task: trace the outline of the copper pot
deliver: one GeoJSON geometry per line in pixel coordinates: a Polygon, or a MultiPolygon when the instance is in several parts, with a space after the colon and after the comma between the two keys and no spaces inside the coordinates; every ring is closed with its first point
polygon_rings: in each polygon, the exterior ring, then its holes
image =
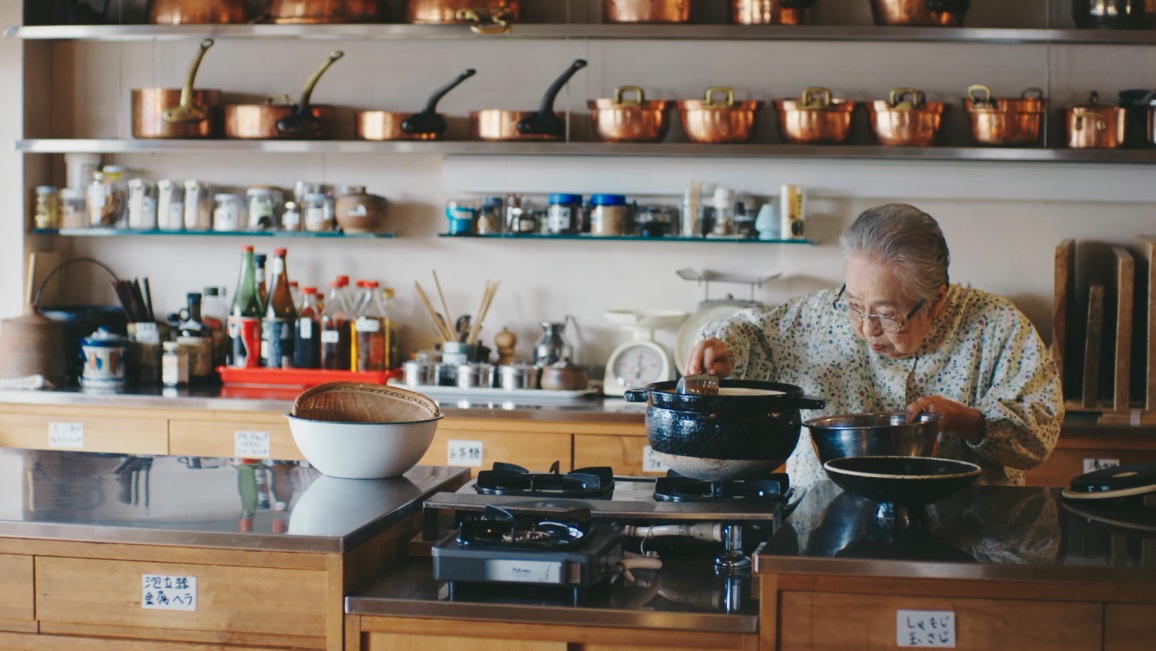
{"type": "Polygon", "coordinates": [[[175,25],[180,24],[217,24],[248,23],[252,18],[246,6],[245,0],[149,0],[146,12],[146,23],[153,24],[175,25]]]}
{"type": "Polygon", "coordinates": [[[330,136],[334,110],[332,106],[310,105],[310,99],[313,91],[320,78],[331,65],[344,56],[343,52],[333,51],[323,65],[317,69],[306,83],[299,104],[293,104],[287,96],[271,97],[264,104],[246,105],[226,105],[225,110],[225,134],[227,138],[240,139],[299,139],[326,138],[330,136]],[[279,99],[285,103],[278,104],[279,99]]]}
{"type": "Polygon", "coordinates": [[[856,103],[848,100],[832,98],[830,90],[822,87],[805,88],[802,98],[777,100],[774,102],[778,115],[779,128],[783,137],[792,144],[839,144],[845,142],[850,135],[853,115],[856,103]]]}
{"type": "Polygon", "coordinates": [[[683,130],[689,140],[698,143],[748,143],[753,137],[756,124],[756,112],[762,105],[762,101],[735,101],[733,89],[726,87],[712,87],[707,89],[703,100],[686,100],[677,102],[680,114],[683,130]],[[717,101],[712,98],[719,93],[725,94],[725,100],[717,101]]]}
{"type": "Polygon", "coordinates": [[[462,23],[469,24],[474,32],[482,34],[502,33],[508,31],[510,24],[519,20],[520,14],[520,0],[407,0],[404,21],[411,23],[462,23]]]}
{"type": "Polygon", "coordinates": [[[563,139],[566,134],[566,120],[553,111],[554,102],[561,89],[576,72],[587,65],[586,60],[576,59],[564,73],[553,82],[546,92],[537,111],[517,111],[493,109],[474,111],[470,113],[469,120],[470,133],[473,138],[488,141],[539,140],[555,141],[563,139]]]}
{"type": "Polygon", "coordinates": [[[588,100],[588,108],[590,109],[595,132],[600,140],[608,142],[638,142],[651,143],[663,141],[668,132],[670,123],[668,109],[671,102],[664,100],[646,100],[643,89],[636,86],[623,86],[615,89],[613,98],[588,100]],[[634,92],[637,96],[633,99],[624,96],[629,92],[634,92]]]}
{"type": "Polygon", "coordinates": [[[990,88],[977,84],[968,88],[968,96],[964,101],[964,107],[970,117],[972,138],[979,144],[997,146],[1018,146],[1039,143],[1047,102],[1042,96],[1042,89],[1030,88],[1024,91],[1019,98],[992,98],[990,88]]]}
{"type": "Polygon", "coordinates": [[[744,25],[808,25],[814,23],[814,6],[818,0],[731,0],[731,18],[733,23],[744,25]]]}
{"type": "Polygon", "coordinates": [[[876,25],[893,26],[961,26],[970,4],[969,0],[870,0],[873,15],[876,25]]]}
{"type": "Polygon", "coordinates": [[[384,21],[386,14],[383,0],[271,0],[265,15],[274,23],[307,24],[365,22],[375,22],[384,21]]]}
{"type": "Polygon", "coordinates": [[[685,23],[689,21],[690,11],[690,0],[604,0],[604,17],[606,22],[615,23],[685,23]]]}
{"type": "Polygon", "coordinates": [[[1125,141],[1126,109],[1110,104],[1099,103],[1098,92],[1093,91],[1090,95],[1088,103],[1067,108],[1065,112],[1066,131],[1069,148],[1120,148],[1125,141]]]}
{"type": "Polygon", "coordinates": [[[925,94],[919,90],[902,88],[891,90],[890,99],[870,102],[867,106],[873,131],[880,144],[890,146],[931,146],[938,136],[942,126],[942,116],[949,106],[944,103],[925,101],[925,94]]]}
{"type": "Polygon", "coordinates": [[[220,137],[221,127],[221,93],[216,90],[194,90],[193,86],[197,72],[205,54],[214,44],[214,40],[206,39],[202,43],[187,73],[184,87],[179,89],[149,88],[132,90],[132,132],[134,138],[147,139],[209,138],[220,137]]]}
{"type": "Polygon", "coordinates": [[[356,137],[363,140],[384,141],[409,140],[439,140],[448,127],[443,115],[436,113],[437,103],[450,91],[475,74],[477,70],[467,69],[451,82],[439,88],[427,101],[419,113],[378,111],[358,111],[356,115],[356,137]]]}

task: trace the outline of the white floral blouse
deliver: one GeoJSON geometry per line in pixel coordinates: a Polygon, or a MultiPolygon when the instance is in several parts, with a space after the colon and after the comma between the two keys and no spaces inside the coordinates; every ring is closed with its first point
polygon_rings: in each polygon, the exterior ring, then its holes
{"type": "MultiPolygon", "coordinates": [[[[734,378],[791,383],[826,401],[825,409],[802,412],[804,420],[825,415],[905,410],[908,404],[921,397],[939,395],[978,410],[985,418],[986,432],[981,442],[974,445],[950,433],[940,433],[937,450],[938,456],[969,461],[981,466],[983,483],[1023,485],[1023,470],[1041,464],[1055,447],[1064,413],[1061,384],[1052,355],[1028,319],[1008,299],[974,289],[951,285],[944,304],[916,355],[898,360],[875,354],[856,334],[850,320],[832,305],[836,292],[827,290],[798,297],[773,309],[748,309],[726,320],[713,322],[701,329],[700,338],[716,336],[728,345],[734,378]]],[[[803,427],[798,445],[786,465],[794,485],[809,486],[825,476],[810,442],[808,430],[803,427]]]]}

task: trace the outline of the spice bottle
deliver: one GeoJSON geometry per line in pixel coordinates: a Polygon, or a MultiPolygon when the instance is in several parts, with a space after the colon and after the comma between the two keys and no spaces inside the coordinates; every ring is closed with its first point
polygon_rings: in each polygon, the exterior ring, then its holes
{"type": "Polygon", "coordinates": [[[188,380],[194,383],[208,383],[214,378],[212,354],[212,332],[202,320],[201,313],[201,293],[192,292],[187,294],[187,308],[182,313],[183,320],[180,324],[176,341],[188,354],[188,380]]]}
{"type": "Polygon", "coordinates": [[[165,386],[172,387],[186,385],[189,380],[189,362],[186,350],[178,342],[165,342],[163,346],[162,365],[162,382],[165,386]]]}
{"type": "Polygon", "coordinates": [[[297,315],[289,287],[286,258],[287,252],[285,248],[276,248],[271,266],[272,276],[271,287],[262,327],[261,357],[263,366],[270,368],[292,368],[293,364],[294,331],[297,315]]]}
{"type": "Polygon", "coordinates": [[[298,310],[294,340],[294,367],[299,368],[319,368],[321,353],[320,343],[321,329],[321,310],[318,300],[317,287],[303,287],[302,292],[302,299],[298,310]]]}
{"type": "Polygon", "coordinates": [[[55,229],[60,227],[59,202],[59,196],[55,187],[51,186],[39,186],[35,188],[36,198],[34,213],[34,229],[55,229]]]}

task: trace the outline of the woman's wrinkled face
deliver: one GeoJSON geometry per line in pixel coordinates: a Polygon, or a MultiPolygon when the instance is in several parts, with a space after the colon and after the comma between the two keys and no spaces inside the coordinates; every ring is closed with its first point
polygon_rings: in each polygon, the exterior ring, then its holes
{"type": "Polygon", "coordinates": [[[852,318],[852,324],[857,334],[867,342],[873,352],[894,359],[909,357],[915,353],[928,333],[941,303],[944,287],[936,299],[920,305],[918,297],[906,297],[890,266],[865,255],[853,253],[847,257],[845,272],[845,290],[841,301],[854,312],[891,319],[902,324],[902,328],[896,332],[886,332],[877,318],[852,318]],[[915,308],[914,314],[907,316],[915,308]]]}

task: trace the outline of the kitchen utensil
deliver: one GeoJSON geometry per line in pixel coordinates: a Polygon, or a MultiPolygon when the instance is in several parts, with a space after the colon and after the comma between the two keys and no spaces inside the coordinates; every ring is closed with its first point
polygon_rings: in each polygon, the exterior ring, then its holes
{"type": "Polygon", "coordinates": [[[307,81],[298,104],[294,104],[285,96],[269,98],[265,104],[247,105],[226,105],[225,110],[225,134],[227,138],[244,139],[283,139],[324,138],[329,136],[334,110],[332,106],[311,105],[310,100],[314,89],[321,77],[333,64],[344,56],[343,52],[335,50],[307,81]],[[280,99],[285,104],[277,104],[280,99]]]}
{"type": "Polygon", "coordinates": [[[604,20],[610,23],[685,23],[689,21],[691,0],[604,0],[603,5],[604,20]]]}
{"type": "Polygon", "coordinates": [[[457,369],[457,387],[464,389],[489,388],[493,386],[494,373],[495,369],[494,364],[484,363],[470,363],[459,365],[457,369]]]}
{"type": "Polygon", "coordinates": [[[733,23],[743,25],[808,25],[814,23],[814,6],[818,0],[731,0],[731,19],[733,23]]]}
{"type": "Polygon", "coordinates": [[[631,339],[618,345],[611,353],[606,364],[603,386],[604,395],[622,396],[628,389],[635,389],[657,382],[672,380],[676,377],[677,367],[668,349],[654,339],[655,330],[676,328],[687,318],[687,312],[672,310],[612,310],[604,313],[606,320],[631,332],[631,339]]]}
{"type": "Polygon", "coordinates": [[[775,100],[774,105],[777,111],[780,132],[787,141],[794,144],[839,144],[847,140],[851,133],[852,119],[856,103],[852,101],[841,99],[833,99],[829,89],[820,87],[811,87],[804,90],[801,98],[775,100]]]}
{"type": "Polygon", "coordinates": [[[508,31],[511,23],[518,21],[520,16],[520,0],[407,0],[404,21],[411,23],[467,23],[474,32],[480,34],[494,34],[508,31]]]}
{"type": "Polygon", "coordinates": [[[574,353],[573,348],[565,339],[564,334],[566,322],[543,321],[539,324],[543,331],[542,335],[535,344],[533,361],[538,365],[547,365],[552,364],[564,358],[572,358],[574,353]]]}
{"type": "Polygon", "coordinates": [[[941,131],[943,113],[950,107],[944,103],[936,102],[926,102],[924,91],[907,88],[898,88],[891,91],[889,100],[872,101],[867,104],[872,129],[880,144],[890,146],[931,146],[941,131]]]}
{"type": "Polygon", "coordinates": [[[941,414],[921,413],[914,422],[909,422],[905,412],[888,412],[835,415],[808,420],[804,424],[810,431],[813,447],[821,463],[846,457],[875,456],[902,456],[929,457],[934,454],[941,414]]]}
{"type": "Polygon", "coordinates": [[[680,377],[676,385],[676,392],[681,394],[704,395],[718,395],[719,389],[719,380],[718,376],[707,374],[699,374],[695,375],[689,375],[680,377]]]}
{"type": "Polygon", "coordinates": [[[271,0],[265,13],[266,17],[274,23],[303,24],[372,22],[380,22],[386,18],[385,2],[381,0],[271,0]]]}
{"type": "Polygon", "coordinates": [[[143,139],[158,138],[204,138],[221,137],[221,93],[217,90],[193,90],[195,78],[205,54],[214,44],[213,39],[204,39],[188,70],[183,88],[176,89],[162,88],[132,89],[132,127],[133,137],[143,139]]]}
{"type": "Polygon", "coordinates": [[[62,322],[45,317],[39,313],[32,290],[35,276],[37,253],[30,253],[26,281],[24,314],[18,317],[5,319],[0,323],[0,378],[10,379],[39,375],[54,384],[62,383],[66,377],[64,326],[62,322]]]}
{"type": "Polygon", "coordinates": [[[966,13],[970,6],[970,0],[871,0],[872,12],[876,25],[891,26],[944,26],[957,27],[963,24],[966,13]]]}
{"type": "Polygon", "coordinates": [[[1149,13],[1146,0],[1073,0],[1072,5],[1073,18],[1078,28],[1095,28],[1118,29],[1141,28],[1147,27],[1152,17],[1149,13]]]}
{"type": "Polygon", "coordinates": [[[440,414],[423,420],[404,422],[338,422],[306,419],[286,414],[294,441],[304,457],[320,472],[328,476],[353,479],[371,479],[397,477],[415,466],[431,445],[439,420],[444,416],[440,414]]]}
{"type": "Polygon", "coordinates": [[[384,197],[366,193],[364,186],[349,186],[346,191],[335,199],[334,214],[337,223],[345,233],[369,233],[378,232],[383,229],[386,215],[387,201],[384,197]]]}
{"type": "Polygon", "coordinates": [[[837,459],[826,462],[824,468],[832,481],[848,492],[874,501],[903,506],[918,506],[934,503],[955,493],[978,478],[981,473],[980,467],[972,463],[957,460],[923,457],[893,456],[863,456],[837,459]]]}
{"type": "Polygon", "coordinates": [[[539,384],[541,389],[555,391],[578,391],[586,389],[589,383],[589,377],[586,369],[573,363],[566,357],[554,363],[545,365],[541,367],[539,384]]]}
{"type": "Polygon", "coordinates": [[[1070,483],[1069,487],[1062,489],[1062,496],[1067,499],[1089,502],[1135,503],[1139,505],[1146,495],[1156,494],[1156,464],[1127,464],[1120,466],[1100,469],[1077,476],[1070,483]]]}
{"type": "Polygon", "coordinates": [[[470,133],[475,138],[488,141],[534,140],[561,140],[566,134],[566,121],[555,113],[553,107],[557,94],[576,72],[588,65],[584,59],[577,59],[548,88],[537,111],[516,111],[491,109],[470,112],[470,133]]]}
{"type": "Polygon", "coordinates": [[[588,108],[590,109],[595,133],[600,140],[607,142],[643,142],[650,143],[662,141],[668,133],[670,123],[668,109],[671,102],[664,100],[646,100],[643,88],[636,86],[620,86],[615,89],[613,98],[588,100],[588,108]],[[635,93],[635,98],[628,97],[626,93],[635,93]]]}
{"type": "Polygon", "coordinates": [[[1112,104],[1100,103],[1097,92],[1093,91],[1090,95],[1087,103],[1070,107],[1065,110],[1066,131],[1068,146],[1072,148],[1119,148],[1124,144],[1126,133],[1126,109],[1112,104]]]}
{"type": "Polygon", "coordinates": [[[801,424],[799,409],[820,409],[826,403],[821,399],[804,396],[802,388],[788,384],[725,379],[720,381],[719,395],[684,395],[676,392],[676,381],[661,382],[626,391],[624,396],[628,402],[647,402],[646,429],[649,443],[657,458],[679,474],[701,480],[722,480],[761,477],[779,467],[792,453],[798,440],[801,424]]]}
{"type": "Polygon", "coordinates": [[[712,87],[707,89],[703,100],[685,100],[677,102],[684,133],[691,142],[702,143],[747,143],[753,138],[756,125],[756,112],[762,105],[762,101],[749,101],[735,102],[733,89],[726,87],[712,87]],[[724,94],[726,99],[720,100],[713,99],[716,94],[724,94]]]}
{"type": "Polygon", "coordinates": [[[81,387],[97,389],[115,389],[123,386],[125,382],[125,369],[127,341],[124,337],[110,332],[105,328],[101,327],[80,342],[82,356],[84,364],[80,380],[81,387]]]}
{"type": "Polygon", "coordinates": [[[153,24],[175,25],[180,24],[218,24],[247,23],[252,18],[244,0],[149,0],[146,10],[146,23],[153,24]]]}
{"type": "Polygon", "coordinates": [[[503,389],[511,390],[539,389],[539,380],[540,368],[531,364],[519,363],[498,366],[498,386],[503,389]]]}
{"type": "Polygon", "coordinates": [[[436,90],[418,113],[395,112],[371,110],[356,112],[356,135],[358,139],[378,141],[409,140],[439,140],[448,128],[444,116],[436,112],[437,104],[444,96],[463,82],[476,74],[476,69],[466,69],[456,79],[436,90]]]}
{"type": "Polygon", "coordinates": [[[147,320],[147,308],[143,303],[143,298],[129,297],[131,281],[120,281],[111,269],[94,258],[80,257],[65,261],[52,270],[41,283],[32,301],[35,310],[42,316],[62,324],[64,340],[62,352],[68,379],[80,378],[83,365],[81,357],[80,340],[102,327],[118,335],[126,335],[129,315],[147,320]],[[99,305],[61,305],[45,306],[42,301],[42,293],[51,280],[66,269],[80,263],[91,263],[103,269],[113,280],[115,290],[117,283],[129,283],[117,290],[119,297],[122,288],[126,293],[122,297],[121,306],[99,305]]]}
{"type": "Polygon", "coordinates": [[[307,420],[350,423],[393,423],[423,421],[442,415],[435,401],[419,393],[396,387],[354,382],[328,382],[303,391],[294,401],[290,415],[307,420]]]}
{"type": "Polygon", "coordinates": [[[964,107],[970,118],[972,136],[977,144],[999,146],[1019,146],[1039,143],[1044,119],[1047,109],[1047,101],[1042,98],[1042,90],[1037,88],[1025,89],[1019,98],[992,98],[990,88],[979,83],[968,88],[968,97],[964,99],[964,107]]]}
{"type": "Polygon", "coordinates": [[[412,386],[433,385],[438,385],[437,370],[437,364],[432,362],[416,360],[409,360],[402,363],[403,377],[405,384],[412,386]]]}

